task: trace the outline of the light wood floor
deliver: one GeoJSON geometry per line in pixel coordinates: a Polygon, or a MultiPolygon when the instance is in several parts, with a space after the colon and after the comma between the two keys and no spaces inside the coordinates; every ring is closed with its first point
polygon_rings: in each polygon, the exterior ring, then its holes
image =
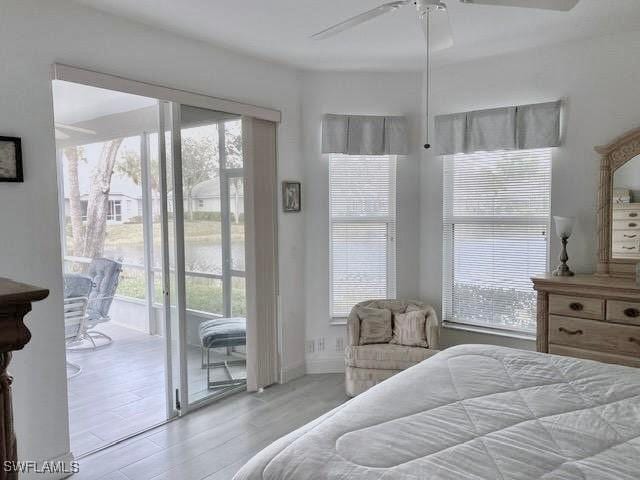
{"type": "MultiPolygon", "coordinates": [[[[82,373],[68,381],[69,415],[71,446],[73,454],[79,455],[89,452],[164,421],[166,417],[164,338],[137,331],[108,322],[100,326],[100,330],[114,338],[113,344],[96,350],[67,351],[67,359],[82,366],[82,373]]],[[[196,400],[208,395],[206,372],[201,366],[201,353],[199,347],[190,347],[187,358],[190,401],[196,400]]],[[[223,368],[212,369],[212,378],[216,380],[228,379],[223,368]]],[[[227,358],[225,348],[213,351],[212,362],[227,358]]],[[[237,379],[245,376],[245,366],[234,366],[231,371],[237,379]]]]}
{"type": "Polygon", "coordinates": [[[73,476],[74,480],[100,479],[105,480],[222,480],[231,479],[238,469],[252,456],[275,440],[314,419],[346,401],[344,390],[344,376],[337,374],[308,375],[283,385],[271,386],[261,393],[239,393],[144,434],[80,460],[80,472],[73,476]]]}

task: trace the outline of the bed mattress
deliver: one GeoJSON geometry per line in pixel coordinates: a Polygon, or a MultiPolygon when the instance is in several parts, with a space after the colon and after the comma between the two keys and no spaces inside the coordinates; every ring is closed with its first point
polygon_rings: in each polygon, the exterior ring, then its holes
{"type": "Polygon", "coordinates": [[[272,444],[253,458],[236,475],[235,480],[390,479],[463,480],[509,480],[513,479],[568,480],[640,480],[640,369],[492,346],[464,345],[446,350],[382,383],[272,444]]]}

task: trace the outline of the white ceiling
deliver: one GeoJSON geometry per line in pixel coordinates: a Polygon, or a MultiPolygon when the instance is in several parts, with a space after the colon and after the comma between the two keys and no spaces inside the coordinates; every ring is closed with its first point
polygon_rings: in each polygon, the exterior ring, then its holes
{"type": "Polygon", "coordinates": [[[75,83],[56,80],[52,83],[55,118],[56,123],[73,124],[109,115],[132,111],[157,104],[157,100],[149,98],[116,91],[102,89],[75,83]]]}
{"type": "MultiPolygon", "coordinates": [[[[140,22],[255,56],[303,68],[314,69],[420,70],[424,62],[422,35],[414,12],[410,6],[390,13],[333,38],[320,41],[309,40],[310,35],[344,19],[390,0],[85,0],[75,0],[86,5],[140,22]]],[[[573,39],[593,37],[615,32],[640,29],[640,0],[583,0],[569,13],[526,9],[462,4],[457,0],[446,0],[455,43],[452,48],[434,53],[434,62],[449,63],[549,45],[573,39]]]]}

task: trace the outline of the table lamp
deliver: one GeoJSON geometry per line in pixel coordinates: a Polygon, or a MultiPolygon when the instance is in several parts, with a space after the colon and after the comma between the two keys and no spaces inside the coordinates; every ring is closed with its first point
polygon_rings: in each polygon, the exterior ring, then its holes
{"type": "Polygon", "coordinates": [[[567,264],[569,258],[567,252],[567,245],[569,237],[571,236],[575,221],[575,218],[571,217],[566,217],[554,216],[556,231],[557,236],[562,240],[562,250],[559,258],[560,263],[552,273],[555,276],[573,276],[574,274],[570,269],[567,264]]]}

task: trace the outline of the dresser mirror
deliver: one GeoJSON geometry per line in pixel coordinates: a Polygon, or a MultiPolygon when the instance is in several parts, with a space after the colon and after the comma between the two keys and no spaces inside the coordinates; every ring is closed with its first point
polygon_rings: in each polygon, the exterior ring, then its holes
{"type": "Polygon", "coordinates": [[[601,155],[598,203],[598,273],[632,278],[635,274],[635,266],[640,260],[640,128],[628,132],[607,145],[596,147],[596,151],[601,155]]]}
{"type": "Polygon", "coordinates": [[[611,251],[611,257],[615,259],[635,259],[640,261],[640,155],[637,155],[613,172],[612,194],[611,251]]]}

